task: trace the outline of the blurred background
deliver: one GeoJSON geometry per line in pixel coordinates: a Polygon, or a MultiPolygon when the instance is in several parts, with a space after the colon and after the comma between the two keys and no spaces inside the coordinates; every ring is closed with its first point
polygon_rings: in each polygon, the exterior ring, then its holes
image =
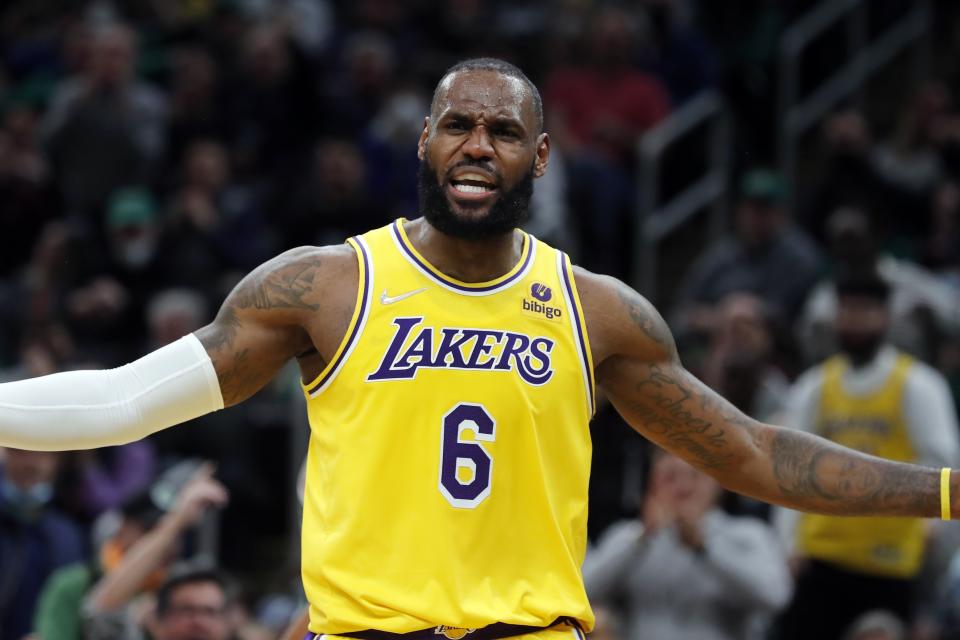
{"type": "MultiPolygon", "coordinates": [[[[491,55],[517,63],[541,89],[553,148],[550,171],[537,185],[529,231],[569,252],[580,265],[625,279],[655,303],[672,325],[687,367],[755,418],[813,431],[882,455],[932,464],[960,464],[955,404],[960,382],[960,4],[946,0],[632,0],[408,0],[4,0],[0,5],[0,375],[5,381],[70,369],[116,367],[206,324],[238,278],[266,259],[295,245],[335,243],[401,216],[416,217],[416,143],[435,83],[447,67],[466,56],[491,55]]],[[[125,447],[63,454],[0,453],[0,640],[83,638],[275,638],[300,607],[297,477],[308,434],[295,367],[249,402],[125,447]],[[212,604],[176,603],[191,575],[223,592],[212,604]],[[179,610],[206,630],[178,631],[179,610]]],[[[587,587],[600,615],[596,637],[652,640],[692,638],[960,638],[960,535],[950,526],[891,527],[883,539],[871,525],[804,520],[723,492],[681,462],[653,451],[607,407],[595,419],[587,587]]]]}

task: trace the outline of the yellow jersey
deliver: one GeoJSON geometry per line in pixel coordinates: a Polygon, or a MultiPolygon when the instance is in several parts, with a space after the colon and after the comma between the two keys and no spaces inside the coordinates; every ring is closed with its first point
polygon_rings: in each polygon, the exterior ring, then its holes
{"type": "MultiPolygon", "coordinates": [[[[909,462],[917,459],[903,414],[903,398],[907,375],[914,362],[907,354],[899,354],[894,367],[884,384],[872,393],[854,396],[844,389],[842,378],[849,365],[843,357],[835,356],[824,363],[819,416],[816,423],[816,433],[836,443],[886,459],[909,462]]],[[[879,576],[906,578],[916,575],[920,568],[925,543],[925,523],[921,519],[889,517],[838,517],[810,514],[803,514],[798,523],[798,547],[806,556],[829,562],[848,569],[879,576]]]]}
{"type": "Polygon", "coordinates": [[[593,617],[582,583],[581,566],[585,552],[591,444],[588,424],[594,408],[593,366],[581,307],[568,256],[524,233],[520,260],[507,274],[489,282],[465,283],[441,273],[413,247],[400,221],[349,240],[359,259],[359,289],[356,307],[344,339],[325,370],[305,387],[311,431],[307,463],[302,540],[302,578],[310,606],[310,630],[327,635],[369,629],[400,633],[429,628],[476,629],[495,622],[546,627],[562,616],[577,620],[583,629],[593,628],[593,617]]]}

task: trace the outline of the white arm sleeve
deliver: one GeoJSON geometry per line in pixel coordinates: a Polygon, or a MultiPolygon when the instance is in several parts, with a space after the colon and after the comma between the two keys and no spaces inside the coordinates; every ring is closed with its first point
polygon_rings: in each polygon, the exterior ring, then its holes
{"type": "Polygon", "coordinates": [[[213,364],[198,339],[191,334],[117,369],[66,372],[0,385],[0,446],[34,450],[72,450],[124,444],[144,437],[165,428],[223,408],[223,401],[213,364]]]}

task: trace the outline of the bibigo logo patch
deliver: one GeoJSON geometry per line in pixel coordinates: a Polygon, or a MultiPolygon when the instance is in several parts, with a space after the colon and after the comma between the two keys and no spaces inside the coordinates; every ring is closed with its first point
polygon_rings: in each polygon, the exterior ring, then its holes
{"type": "Polygon", "coordinates": [[[529,299],[525,297],[522,302],[522,307],[523,311],[531,315],[550,320],[555,320],[562,317],[562,310],[558,307],[549,306],[547,303],[552,299],[552,289],[542,283],[536,282],[531,285],[530,292],[533,300],[529,299]]]}

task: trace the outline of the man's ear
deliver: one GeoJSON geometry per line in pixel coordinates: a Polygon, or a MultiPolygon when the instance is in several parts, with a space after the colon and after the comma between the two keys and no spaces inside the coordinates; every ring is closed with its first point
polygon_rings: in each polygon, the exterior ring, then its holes
{"type": "Polygon", "coordinates": [[[419,138],[417,153],[419,160],[424,160],[426,152],[426,143],[429,136],[430,124],[430,117],[428,116],[424,118],[424,126],[419,138]]]}
{"type": "Polygon", "coordinates": [[[536,157],[534,165],[534,178],[540,178],[545,174],[549,163],[550,147],[550,139],[548,133],[542,133],[537,137],[536,152],[536,157]]]}

